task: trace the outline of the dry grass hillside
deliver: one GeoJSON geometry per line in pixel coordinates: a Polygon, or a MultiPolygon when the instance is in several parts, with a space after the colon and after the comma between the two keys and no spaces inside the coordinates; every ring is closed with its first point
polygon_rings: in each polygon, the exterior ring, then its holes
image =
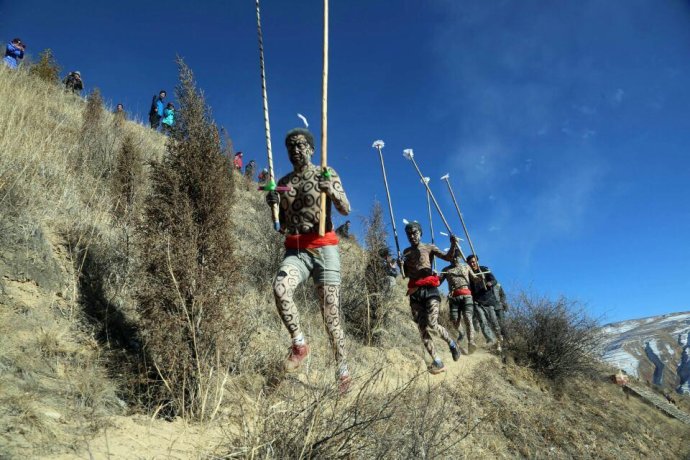
{"type": "Polygon", "coordinates": [[[595,377],[576,378],[555,386],[528,369],[519,367],[483,350],[454,363],[438,338],[449,372],[435,377],[426,372],[423,350],[400,284],[383,303],[371,289],[367,268],[369,253],[353,240],[342,242],[343,295],[342,302],[354,388],[348,395],[339,396],[334,383],[335,368],[311,284],[297,291],[304,330],[313,350],[302,372],[287,377],[280,369],[290,341],[275,311],[270,283],[281,254],[281,240],[273,230],[262,195],[234,176],[228,238],[237,270],[227,288],[231,299],[220,304],[224,356],[213,358],[227,365],[206,367],[208,373],[194,380],[204,392],[202,416],[181,416],[159,398],[161,369],[152,357],[144,312],[137,303],[143,249],[138,239],[146,202],[152,187],[151,174],[166,157],[166,138],[140,125],[115,119],[110,113],[21,72],[10,72],[0,66],[0,309],[0,458],[104,459],[167,458],[684,458],[690,455],[690,428],[656,411],[607,382],[605,369],[595,377]]]}

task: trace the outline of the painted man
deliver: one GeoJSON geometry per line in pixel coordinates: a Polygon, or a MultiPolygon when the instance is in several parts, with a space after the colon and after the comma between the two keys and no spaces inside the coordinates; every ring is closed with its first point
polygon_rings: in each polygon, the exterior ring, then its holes
{"type": "Polygon", "coordinates": [[[429,368],[430,373],[437,374],[445,371],[445,367],[436,350],[429,330],[434,330],[448,343],[453,358],[456,362],[460,356],[460,352],[454,340],[452,340],[448,332],[438,321],[441,296],[439,291],[440,279],[433,271],[433,261],[436,256],[447,261],[452,260],[452,256],[459,248],[456,236],[451,236],[451,247],[447,253],[443,253],[439,248],[432,244],[425,244],[421,242],[422,230],[420,224],[416,222],[411,222],[404,227],[410,246],[403,251],[404,268],[405,276],[409,278],[408,287],[408,294],[410,298],[410,305],[413,318],[418,327],[424,345],[433,360],[429,368]]]}
{"type": "Polygon", "coordinates": [[[475,305],[475,311],[479,317],[479,323],[483,334],[487,340],[489,346],[497,345],[498,351],[501,351],[502,333],[495,312],[495,305],[497,301],[495,297],[493,288],[497,283],[495,276],[491,272],[488,267],[479,265],[477,256],[472,254],[467,257],[467,262],[476,276],[470,285],[475,305]]]}
{"type": "Polygon", "coordinates": [[[456,251],[450,265],[443,269],[440,278],[441,282],[448,281],[449,292],[448,299],[449,303],[450,317],[453,324],[459,332],[458,342],[462,341],[461,324],[461,319],[464,324],[468,342],[468,351],[470,355],[476,351],[475,332],[473,325],[473,316],[474,304],[470,287],[471,282],[475,279],[475,275],[464,261],[459,251],[456,251]]]}
{"type": "Polygon", "coordinates": [[[342,216],[350,213],[350,205],[338,175],[332,168],[328,169],[329,174],[322,174],[322,169],[310,162],[314,151],[314,137],[307,129],[297,128],[288,132],[285,142],[293,171],[278,181],[278,186],[289,186],[289,191],[268,193],[267,198],[268,205],[279,204],[280,231],[286,235],[285,243],[286,253],[273,283],[273,288],[278,312],[292,339],[292,345],[285,363],[285,371],[292,372],[298,370],[310,351],[300,325],[299,314],[293,299],[296,287],[311,275],[314,280],[326,328],[335,356],[337,367],[337,378],[341,392],[347,391],[351,381],[346,361],[345,340],[340,317],[340,260],[337,236],[333,230],[331,215],[331,203],[342,216]],[[319,236],[319,227],[321,192],[326,194],[326,235],[319,236]]]}

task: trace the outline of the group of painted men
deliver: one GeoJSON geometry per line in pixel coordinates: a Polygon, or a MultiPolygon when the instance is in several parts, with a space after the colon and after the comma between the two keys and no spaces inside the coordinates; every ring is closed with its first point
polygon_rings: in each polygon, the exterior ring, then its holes
{"type": "MultiPolygon", "coordinates": [[[[350,205],[338,173],[330,167],[326,171],[310,162],[315,149],[313,136],[307,129],[297,128],[288,132],[285,141],[287,153],[294,170],[278,181],[280,192],[270,191],[265,198],[269,206],[278,205],[281,231],[285,236],[285,254],[273,282],[273,291],[279,315],[290,335],[292,342],[285,364],[285,370],[291,372],[300,368],[310,351],[300,324],[300,318],[294,299],[296,287],[310,277],[314,280],[324,322],[335,357],[339,390],[343,393],[348,391],[352,381],[347,363],[344,332],[341,325],[340,304],[340,257],[338,247],[339,238],[333,226],[331,215],[332,205],[341,215],[349,215],[350,205]],[[319,232],[322,196],[326,201],[325,212],[326,232],[322,237],[319,232]]],[[[461,334],[461,318],[468,342],[467,354],[476,350],[474,321],[476,317],[489,344],[499,345],[504,335],[497,295],[498,283],[487,267],[480,267],[475,256],[468,257],[469,266],[462,260],[458,238],[451,236],[451,248],[445,253],[435,246],[421,242],[422,230],[418,222],[412,222],[404,228],[411,246],[404,251],[402,267],[408,281],[408,295],[413,318],[418,327],[423,342],[432,359],[429,370],[433,375],[444,371],[445,367],[435,349],[430,331],[435,330],[448,344],[454,360],[459,360],[461,353],[460,347],[438,320],[441,297],[438,287],[443,280],[449,282],[449,301],[452,321],[461,334]],[[432,269],[435,256],[451,263],[439,276],[432,269]]]]}

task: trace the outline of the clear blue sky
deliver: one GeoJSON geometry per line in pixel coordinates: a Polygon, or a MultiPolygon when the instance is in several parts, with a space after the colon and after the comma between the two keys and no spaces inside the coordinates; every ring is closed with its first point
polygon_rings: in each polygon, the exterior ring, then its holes
{"type": "MultiPolygon", "coordinates": [[[[329,163],[340,172],[353,205],[352,222],[359,231],[359,216],[368,214],[374,199],[385,201],[380,169],[371,141],[382,138],[397,219],[418,219],[427,227],[425,194],[410,163],[402,157],[402,149],[412,147],[455,232],[462,233],[457,216],[439,177],[449,172],[480,257],[510,289],[525,287],[552,295],[563,294],[585,301],[592,313],[611,321],[690,309],[690,244],[690,155],[690,7],[686,1],[625,0],[562,2],[529,0],[331,1],[329,143],[329,163]]],[[[111,104],[122,101],[129,111],[144,120],[152,95],[163,87],[171,91],[176,83],[175,55],[180,54],[193,69],[219,124],[227,128],[237,148],[263,166],[265,156],[254,1],[167,2],[5,1],[0,1],[0,27],[6,40],[19,35],[33,54],[50,47],[65,70],[81,70],[88,91],[97,85],[111,104]]],[[[300,124],[297,112],[307,115],[317,139],[320,133],[321,63],[321,2],[265,0],[262,4],[273,140],[279,174],[290,170],[282,143],[285,131],[300,124]]],[[[435,215],[436,232],[442,227],[435,215]]]]}

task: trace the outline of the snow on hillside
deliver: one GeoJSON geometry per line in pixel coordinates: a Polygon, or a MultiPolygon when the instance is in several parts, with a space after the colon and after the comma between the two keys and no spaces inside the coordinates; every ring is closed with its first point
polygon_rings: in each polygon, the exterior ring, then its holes
{"type": "Polygon", "coordinates": [[[690,394],[690,312],[681,312],[659,316],[608,324],[602,327],[604,342],[601,353],[602,360],[624,371],[630,375],[657,385],[666,386],[679,392],[690,394]]]}

